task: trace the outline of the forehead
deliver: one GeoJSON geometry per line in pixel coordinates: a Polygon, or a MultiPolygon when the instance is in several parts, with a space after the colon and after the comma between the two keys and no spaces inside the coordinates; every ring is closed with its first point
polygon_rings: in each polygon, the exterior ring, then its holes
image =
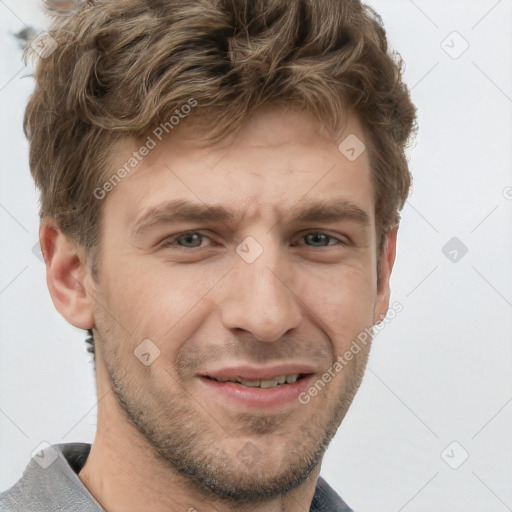
{"type": "MultiPolygon", "coordinates": [[[[108,195],[105,208],[110,214],[124,212],[123,222],[137,224],[150,209],[158,210],[159,205],[176,199],[205,204],[224,204],[232,214],[240,218],[248,219],[266,214],[284,218],[292,210],[298,214],[301,202],[311,204],[314,199],[331,202],[337,198],[363,210],[371,217],[373,213],[373,190],[368,153],[363,149],[367,143],[362,127],[355,115],[351,114],[346,119],[344,134],[336,138],[323,130],[312,116],[303,112],[283,112],[276,109],[265,109],[252,116],[240,131],[214,144],[205,144],[202,132],[192,123],[184,123],[160,141],[154,140],[154,146],[129,175],[123,178],[108,195]],[[351,158],[355,150],[357,158],[351,158]]],[[[127,139],[118,144],[113,155],[111,168],[114,172],[142,143],[127,139]]]]}

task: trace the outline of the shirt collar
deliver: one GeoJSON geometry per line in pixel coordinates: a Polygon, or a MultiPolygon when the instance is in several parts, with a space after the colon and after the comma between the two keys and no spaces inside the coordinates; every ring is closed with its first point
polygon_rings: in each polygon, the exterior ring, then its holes
{"type": "MultiPolygon", "coordinates": [[[[19,510],[21,506],[25,512],[50,512],[57,509],[68,510],[76,510],[82,512],[105,512],[77,475],[84,465],[90,452],[91,445],[87,443],[67,443],[50,445],[34,455],[24,472],[22,477],[11,489],[0,495],[0,509],[9,512],[19,510]]],[[[323,478],[319,477],[309,512],[353,512],[326,482],[323,478]]]]}

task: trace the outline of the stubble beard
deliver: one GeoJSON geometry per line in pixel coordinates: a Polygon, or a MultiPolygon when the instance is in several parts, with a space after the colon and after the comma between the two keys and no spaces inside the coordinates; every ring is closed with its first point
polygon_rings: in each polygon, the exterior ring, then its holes
{"type": "MultiPolygon", "coordinates": [[[[187,391],[171,393],[153,380],[146,367],[129,371],[132,366],[120,364],[121,358],[114,352],[112,340],[102,340],[103,359],[119,409],[150,447],[155,459],[188,482],[191,488],[200,492],[206,499],[241,506],[275,499],[295,489],[306,481],[315,468],[319,468],[324,453],[339,427],[361,383],[369,353],[360,353],[358,359],[354,357],[350,375],[346,378],[337,402],[330,408],[332,412],[327,415],[321,410],[313,413],[305,424],[309,428],[298,431],[296,436],[287,436],[282,427],[283,416],[240,414],[238,424],[231,430],[259,440],[264,435],[278,435],[283,438],[283,457],[277,468],[273,466],[272,471],[265,470],[264,458],[260,467],[257,455],[253,461],[243,461],[240,452],[245,448],[227,449],[226,444],[231,436],[230,425],[221,424],[222,414],[218,418],[200,410],[201,406],[187,391]],[[226,437],[219,440],[219,431],[222,427],[226,437]]],[[[177,389],[181,385],[175,376],[171,380],[177,389]]],[[[130,340],[126,340],[116,346],[127,346],[130,340]]],[[[314,404],[318,397],[309,402],[314,404]]]]}

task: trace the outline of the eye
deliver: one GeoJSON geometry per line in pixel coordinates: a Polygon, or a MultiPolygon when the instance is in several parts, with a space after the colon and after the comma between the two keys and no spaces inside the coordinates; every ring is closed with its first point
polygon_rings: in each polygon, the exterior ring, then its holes
{"type": "Polygon", "coordinates": [[[337,238],[322,232],[313,232],[305,235],[302,238],[310,243],[307,244],[313,247],[326,247],[334,245],[339,245],[343,246],[347,245],[347,243],[337,238]],[[333,242],[335,243],[328,243],[333,242]]]}
{"type": "Polygon", "coordinates": [[[198,232],[184,232],[165,239],[160,245],[162,247],[176,247],[180,248],[189,249],[200,248],[202,244],[201,243],[203,239],[210,239],[206,236],[198,232]]]}

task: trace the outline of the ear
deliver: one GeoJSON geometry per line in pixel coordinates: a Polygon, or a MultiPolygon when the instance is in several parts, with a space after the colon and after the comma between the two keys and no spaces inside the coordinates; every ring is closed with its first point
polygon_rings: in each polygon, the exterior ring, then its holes
{"type": "Polygon", "coordinates": [[[391,274],[395,260],[396,254],[396,246],[398,226],[388,232],[382,250],[380,257],[379,270],[379,277],[377,285],[377,296],[374,311],[373,324],[380,323],[386,315],[389,308],[390,291],[390,287],[389,283],[391,274]]]}
{"type": "Polygon", "coordinates": [[[54,219],[44,219],[41,224],[39,234],[42,252],[45,260],[47,284],[54,304],[59,313],[72,325],[85,330],[94,327],[94,323],[92,303],[93,299],[86,289],[88,275],[85,252],[81,246],[70,239],[62,233],[58,225],[54,219]]]}

